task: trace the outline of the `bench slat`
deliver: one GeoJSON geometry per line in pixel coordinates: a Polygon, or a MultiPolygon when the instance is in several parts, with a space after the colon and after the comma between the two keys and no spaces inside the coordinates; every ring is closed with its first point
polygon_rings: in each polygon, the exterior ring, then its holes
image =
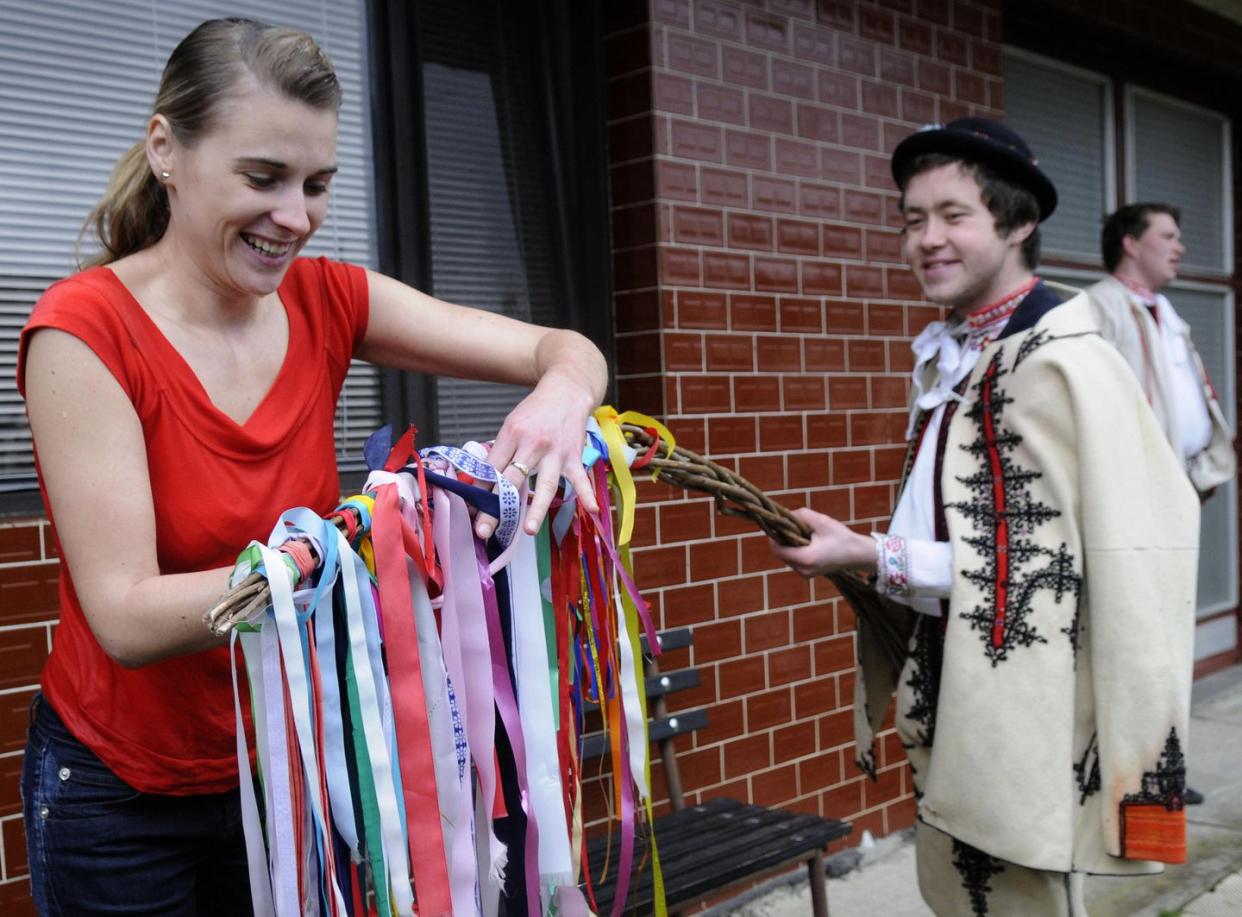
{"type": "MultiPolygon", "coordinates": [[[[749,805],[727,799],[719,799],[657,819],[655,828],[660,851],[667,900],[670,904],[688,901],[719,890],[762,871],[804,858],[829,842],[849,834],[850,825],[836,820],[749,805]]],[[[647,862],[642,876],[631,888],[627,906],[647,907],[652,901],[651,865],[647,862]]],[[[615,874],[594,890],[601,909],[609,906],[615,889],[615,874]]],[[[589,858],[593,868],[602,865],[606,838],[598,838],[589,845],[589,858]]],[[[644,839],[640,838],[635,853],[635,863],[640,862],[646,852],[644,839]]],[[[615,869],[617,839],[614,835],[612,862],[615,869]]]]}
{"type": "MultiPolygon", "coordinates": [[[[851,825],[839,820],[746,804],[734,799],[716,798],[692,807],[674,811],[655,820],[653,829],[658,842],[666,900],[671,907],[695,903],[761,873],[800,862],[807,863],[831,842],[849,835],[851,825]]],[[[595,836],[588,843],[585,866],[595,878],[607,860],[610,874],[592,890],[601,914],[610,911],[615,896],[620,830],[612,835],[595,836]]],[[[635,837],[634,868],[627,897],[627,913],[651,914],[654,894],[646,835],[635,837]]],[[[706,727],[709,718],[706,707],[663,716],[651,716],[648,721],[648,740],[656,743],[706,727]]],[[[677,691],[699,686],[699,673],[694,667],[648,675],[644,687],[652,702],[677,691]]],[[[688,627],[659,634],[663,650],[675,650],[693,646],[693,631],[688,627]]],[[[583,737],[582,760],[608,755],[607,736],[598,732],[583,737]]],[[[664,754],[673,755],[671,778],[676,778],[675,753],[670,745],[664,745],[664,754]]],[[[645,635],[641,642],[644,654],[650,654],[645,635]]],[[[681,784],[670,778],[670,789],[681,784]]]]}
{"type": "MultiPolygon", "coordinates": [[[[654,742],[678,735],[685,734],[704,727],[707,723],[707,711],[701,708],[696,710],[680,711],[667,717],[648,720],[648,731],[649,741],[654,742]]],[[[582,760],[588,760],[602,756],[608,752],[608,740],[604,733],[590,733],[583,738],[581,756],[582,760]]]]}
{"type": "MultiPolygon", "coordinates": [[[[700,682],[698,669],[682,669],[667,674],[663,673],[646,677],[645,682],[646,695],[649,701],[681,690],[697,687],[700,682]]],[[[592,713],[599,710],[599,705],[594,702],[587,702],[582,705],[585,712],[592,713]]]]}
{"type": "MultiPolygon", "coordinates": [[[[679,628],[662,632],[658,636],[662,651],[666,651],[683,648],[691,645],[694,639],[691,628],[679,628]]],[[[644,633],[640,638],[642,652],[646,655],[650,655],[650,648],[647,638],[644,633]]]]}

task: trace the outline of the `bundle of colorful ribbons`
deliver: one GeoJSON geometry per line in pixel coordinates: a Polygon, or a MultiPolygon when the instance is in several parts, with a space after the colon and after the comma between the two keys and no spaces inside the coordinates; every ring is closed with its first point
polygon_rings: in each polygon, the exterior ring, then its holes
{"type": "MultiPolygon", "coordinates": [[[[233,653],[241,648],[249,692],[234,681],[239,766],[259,779],[241,783],[252,892],[257,915],[496,915],[503,884],[525,896],[507,901],[507,913],[584,915],[595,910],[584,843],[579,742],[588,705],[598,705],[611,750],[611,791],[621,828],[614,916],[624,911],[637,834],[650,824],[652,803],[640,635],[658,652],[651,616],[632,578],[629,550],[635,494],[631,471],[674,445],[671,434],[651,417],[601,407],[592,423],[583,455],[601,512],[588,514],[566,484],[537,537],[521,531],[525,496],[486,462],[485,446],[413,448],[412,431],[400,440],[363,488],[325,519],[304,508],[282,513],[266,544],[254,543],[238,559],[229,600],[207,614],[217,632],[231,631],[233,653]],[[470,507],[499,519],[496,535],[485,544],[474,536],[470,507]],[[642,454],[625,443],[620,424],[638,424],[656,442],[642,454]]],[[[648,838],[660,914],[664,913],[660,866],[653,836],[648,838]]]]}

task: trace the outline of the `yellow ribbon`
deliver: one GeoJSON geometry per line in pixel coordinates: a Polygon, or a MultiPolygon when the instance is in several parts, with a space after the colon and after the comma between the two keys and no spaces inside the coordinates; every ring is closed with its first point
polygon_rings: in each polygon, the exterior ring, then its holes
{"type": "MultiPolygon", "coordinates": [[[[671,456],[676,444],[672,433],[661,423],[648,415],[634,411],[619,413],[611,405],[603,405],[593,412],[609,451],[609,462],[620,496],[621,525],[617,545],[624,549],[630,542],[632,534],[636,491],[632,475],[625,457],[626,441],[620,425],[625,423],[656,429],[666,450],[666,457],[671,456]]],[[[658,479],[658,469],[652,473],[652,480],[658,479]]]]}
{"type": "MultiPolygon", "coordinates": [[[[653,903],[656,917],[668,917],[664,883],[654,827],[652,780],[650,746],[643,736],[644,750],[644,770],[645,782],[648,792],[642,802],[645,809],[653,880],[653,903]]],[[[640,624],[637,609],[627,589],[619,589],[621,597],[626,625],[626,634],[620,637],[629,641],[638,687],[638,698],[644,724],[648,721],[648,707],[645,687],[645,675],[640,638],[640,624]]],[[[633,576],[633,567],[629,546],[620,548],[620,558],[627,571],[633,576]]]]}
{"type": "MultiPolygon", "coordinates": [[[[370,536],[369,528],[355,549],[363,560],[371,576],[375,577],[375,565],[374,552],[370,536]]],[[[352,503],[359,504],[366,512],[369,519],[374,519],[375,503],[374,497],[365,493],[351,496],[342,501],[342,506],[352,503]]]]}
{"type": "MultiPolygon", "coordinates": [[[[621,523],[618,541],[620,560],[632,578],[633,568],[629,550],[636,502],[636,489],[626,457],[626,441],[621,426],[626,423],[656,430],[667,456],[671,456],[676,445],[673,435],[663,424],[648,415],[633,410],[620,413],[607,404],[597,409],[594,415],[608,448],[612,479],[617,491],[621,523]]],[[[665,889],[655,835],[651,828],[653,821],[653,801],[651,797],[651,763],[649,747],[644,741],[644,770],[648,792],[640,802],[645,810],[652,863],[654,910],[657,917],[666,917],[665,889]]],[[[639,692],[638,696],[643,722],[647,721],[647,711],[637,610],[627,589],[620,592],[625,622],[625,632],[617,636],[629,643],[639,692]]],[[[613,737],[614,762],[619,752],[617,737],[613,737]]],[[[620,768],[614,765],[614,776],[620,775],[620,768]]],[[[658,470],[653,470],[652,479],[658,479],[658,470]]],[[[620,799],[620,788],[616,787],[616,798],[620,799]]],[[[638,737],[631,737],[631,741],[643,741],[638,737]]]]}

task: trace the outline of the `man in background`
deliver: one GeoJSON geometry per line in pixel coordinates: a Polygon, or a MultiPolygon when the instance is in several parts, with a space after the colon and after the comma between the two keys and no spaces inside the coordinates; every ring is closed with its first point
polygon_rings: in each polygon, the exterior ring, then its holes
{"type": "MultiPolygon", "coordinates": [[[[1092,311],[1103,337],[1115,346],[1133,370],[1167,438],[1202,501],[1206,501],[1219,485],[1233,478],[1237,467],[1232,435],[1192,339],[1189,327],[1160,291],[1175,279],[1185,247],[1181,241],[1179,209],[1171,205],[1149,202],[1126,205],[1107,217],[1102,233],[1102,255],[1109,275],[1087,289],[1092,311]]],[[[1190,805],[1202,803],[1203,795],[1187,786],[1183,800],[1190,805]]]]}
{"type": "Polygon", "coordinates": [[[1114,345],[1132,368],[1168,439],[1203,501],[1220,485],[1232,478],[1237,470],[1232,435],[1190,334],[1190,328],[1160,291],[1176,278],[1184,246],[1181,241],[1179,209],[1162,203],[1136,203],[1121,208],[1107,218],[1102,233],[1102,253],[1109,275],[1087,289],[1094,316],[1104,338],[1114,345]]]}

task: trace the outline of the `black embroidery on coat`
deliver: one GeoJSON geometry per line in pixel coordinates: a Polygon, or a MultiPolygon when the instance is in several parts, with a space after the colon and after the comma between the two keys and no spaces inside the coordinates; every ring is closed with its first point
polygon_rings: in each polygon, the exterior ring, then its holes
{"type": "Polygon", "coordinates": [[[944,640],[939,620],[926,615],[918,615],[911,655],[913,663],[907,684],[912,690],[913,702],[905,717],[920,728],[916,729],[918,745],[929,748],[933,745],[944,647],[944,640]]]}
{"type": "MultiPolygon", "coordinates": [[[[1030,620],[1033,596],[1039,589],[1051,589],[1058,604],[1068,593],[1075,599],[1075,617],[1081,588],[1081,576],[1075,572],[1075,561],[1064,543],[1055,551],[1035,543],[1030,536],[1045,522],[1061,515],[1060,511],[1036,499],[1030,492],[1030,483],[1042,477],[1042,472],[1017,465],[1012,454],[1023,438],[1003,425],[1004,408],[1013,401],[997,383],[1010,373],[1001,366],[1003,350],[996,353],[974,389],[976,397],[967,415],[978,429],[977,439],[960,447],[979,461],[979,471],[956,479],[972,493],[971,500],[946,505],[970,521],[976,534],[962,539],[979,553],[985,562],[981,568],[961,573],[984,592],[984,601],[959,616],[980,632],[985,651],[994,668],[1016,648],[1048,642],[1030,620]],[[1043,568],[1029,569],[1037,561],[1047,561],[1043,568]]],[[[1071,634],[1071,647],[1077,638],[1071,634]]]]}
{"type": "Polygon", "coordinates": [[[992,891],[990,879],[1004,871],[1004,864],[999,860],[977,849],[954,838],[953,840],[954,866],[962,878],[962,887],[968,892],[974,917],[985,917],[988,913],[987,894],[992,891]]]}
{"type": "Polygon", "coordinates": [[[1019,347],[1012,367],[1016,369],[1028,356],[1045,343],[1055,339],[1049,333],[1047,329],[1041,329],[1027,336],[1019,347]]]}
{"type": "Polygon", "coordinates": [[[1075,671],[1078,653],[1081,643],[1081,595],[1079,595],[1071,622],[1067,627],[1061,629],[1061,633],[1067,634],[1073,658],[1075,671]]]}
{"type": "Polygon", "coordinates": [[[1080,805],[1085,804],[1086,800],[1101,789],[1101,776],[1099,764],[1098,735],[1093,733],[1080,760],[1073,765],[1077,787],[1080,793],[1080,805]]]}
{"type": "Polygon", "coordinates": [[[1121,802],[1123,806],[1130,803],[1160,803],[1169,811],[1178,811],[1184,808],[1185,778],[1185,760],[1175,728],[1171,728],[1163,752],[1154,769],[1143,774],[1140,792],[1126,795],[1121,802]]]}

